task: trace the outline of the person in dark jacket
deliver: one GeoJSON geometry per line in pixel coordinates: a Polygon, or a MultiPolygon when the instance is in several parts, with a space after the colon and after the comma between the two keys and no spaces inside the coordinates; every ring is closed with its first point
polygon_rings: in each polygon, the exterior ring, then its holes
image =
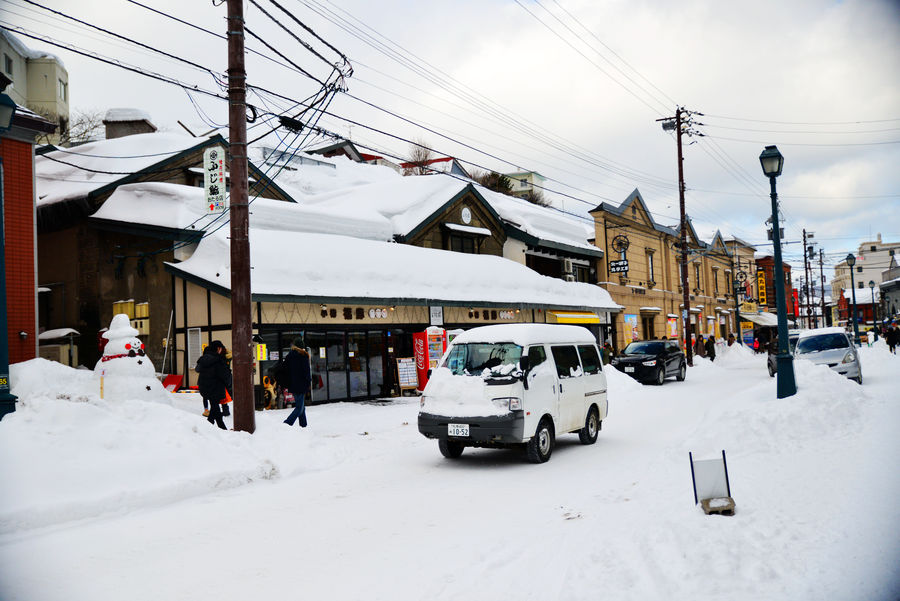
{"type": "Polygon", "coordinates": [[[215,340],[208,345],[197,362],[195,370],[199,375],[198,380],[198,389],[204,400],[204,404],[208,401],[210,409],[207,419],[210,423],[215,423],[220,429],[226,429],[220,407],[220,401],[226,397],[226,390],[231,394],[232,384],[232,374],[225,361],[226,348],[221,341],[215,340]]]}
{"type": "Polygon", "coordinates": [[[715,344],[715,337],[712,333],[708,338],[705,343],[705,347],[706,355],[711,361],[715,360],[716,353],[715,344]]]}
{"type": "Polygon", "coordinates": [[[311,384],[311,376],[309,354],[304,348],[304,344],[302,338],[298,338],[293,341],[291,350],[285,358],[285,362],[290,370],[290,382],[288,389],[294,397],[295,406],[293,410],[284,423],[293,426],[294,422],[298,421],[300,427],[306,428],[307,424],[305,409],[305,398],[311,384]]]}

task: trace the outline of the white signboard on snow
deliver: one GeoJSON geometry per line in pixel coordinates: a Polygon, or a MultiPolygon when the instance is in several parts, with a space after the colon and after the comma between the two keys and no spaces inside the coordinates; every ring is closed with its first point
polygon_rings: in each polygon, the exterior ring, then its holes
{"type": "Polygon", "coordinates": [[[444,322],[443,321],[443,306],[430,306],[430,325],[435,326],[442,326],[444,322]]]}
{"type": "Polygon", "coordinates": [[[205,149],[203,157],[204,184],[207,213],[221,213],[228,210],[225,174],[225,150],[218,145],[205,149]]]}

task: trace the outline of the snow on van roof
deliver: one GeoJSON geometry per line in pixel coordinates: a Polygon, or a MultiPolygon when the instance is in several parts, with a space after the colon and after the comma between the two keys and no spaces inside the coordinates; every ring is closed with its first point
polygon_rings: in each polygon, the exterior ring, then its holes
{"type": "Polygon", "coordinates": [[[453,343],[497,343],[508,342],[523,346],[534,344],[585,343],[595,343],[596,339],[590,331],[580,326],[548,324],[499,324],[473,328],[454,338],[453,343]]]}

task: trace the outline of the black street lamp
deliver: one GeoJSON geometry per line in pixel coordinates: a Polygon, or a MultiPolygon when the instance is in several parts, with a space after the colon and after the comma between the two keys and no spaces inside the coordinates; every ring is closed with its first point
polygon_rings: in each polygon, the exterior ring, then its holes
{"type": "Polygon", "coordinates": [[[851,253],[846,258],[846,262],[850,268],[852,301],[853,305],[852,320],[855,340],[858,345],[860,341],[858,328],[857,307],[855,293],[854,267],[856,262],[855,256],[851,253]]]}
{"type": "Polygon", "coordinates": [[[774,276],[776,295],[776,305],[778,329],[778,352],[776,356],[777,368],[777,399],[793,396],[797,390],[793,365],[793,357],[790,352],[787,319],[786,299],[778,214],[778,205],[776,187],[776,178],[782,173],[783,157],[775,145],[765,147],[759,158],[764,174],[770,179],[774,253],[774,276]]]}
{"type": "Polygon", "coordinates": [[[875,334],[876,340],[878,335],[877,308],[874,297],[874,291],[875,283],[872,279],[868,283],[872,297],[872,306],[873,328],[875,334]]]}
{"type": "MultiPolygon", "coordinates": [[[[3,195],[3,165],[2,158],[0,158],[0,330],[2,334],[0,338],[0,420],[5,415],[15,411],[15,403],[17,399],[10,391],[9,368],[9,348],[7,335],[7,308],[5,262],[5,227],[4,223],[5,209],[3,195]]],[[[0,134],[4,133],[10,129],[16,110],[16,104],[8,95],[1,93],[8,83],[7,79],[2,77],[0,91],[0,134]]]]}

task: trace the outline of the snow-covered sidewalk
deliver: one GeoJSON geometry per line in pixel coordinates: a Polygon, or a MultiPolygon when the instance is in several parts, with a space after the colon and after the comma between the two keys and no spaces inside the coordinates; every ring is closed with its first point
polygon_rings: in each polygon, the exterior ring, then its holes
{"type": "Polygon", "coordinates": [[[900,474],[892,461],[900,452],[894,429],[900,421],[899,359],[878,345],[861,349],[865,385],[861,387],[820,366],[797,362],[798,395],[778,401],[764,359],[736,346],[721,353],[714,364],[699,358],[685,381],[645,387],[610,369],[610,412],[596,445],[583,447],[574,435],[561,436],[548,464],[528,465],[520,452],[468,449],[459,461],[448,461],[416,429],[417,400],[408,398],[382,403],[345,403],[309,407],[309,429],[285,427],[283,410],[258,413],[255,435],[222,431],[204,421],[197,395],[173,395],[173,403],[99,400],[92,374],[40,360],[12,366],[11,378],[21,403],[0,424],[0,600],[192,599],[201,600],[311,598],[384,600],[451,599],[896,599],[900,593],[900,474]],[[736,512],[734,517],[706,516],[693,503],[688,452],[710,457],[726,449],[736,512]]]}

